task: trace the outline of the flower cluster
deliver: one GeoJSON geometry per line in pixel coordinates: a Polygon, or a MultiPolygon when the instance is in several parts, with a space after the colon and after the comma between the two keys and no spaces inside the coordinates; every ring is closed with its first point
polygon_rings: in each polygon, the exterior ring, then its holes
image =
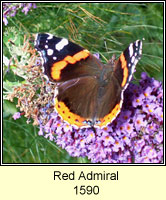
{"type": "MultiPolygon", "coordinates": [[[[16,55],[9,61],[6,56],[7,61],[4,65],[4,70],[7,66],[10,70],[10,66],[15,75],[24,79],[24,82],[20,83],[20,82],[16,83],[16,82],[12,83],[11,81],[12,91],[6,91],[7,95],[4,94],[4,98],[11,101],[15,98],[19,99],[18,100],[17,106],[22,113],[16,112],[13,116],[14,121],[24,115],[27,119],[28,124],[33,118],[33,125],[39,125],[37,116],[39,116],[43,119],[40,112],[41,108],[45,107],[48,103],[52,101],[54,94],[55,85],[47,82],[44,77],[41,67],[41,63],[36,54],[36,52],[29,42],[30,38],[24,37],[23,45],[22,43],[19,47],[12,42],[12,45],[8,44],[8,49],[11,55],[16,55]]],[[[46,122],[50,113],[47,112],[48,117],[44,118],[46,122]]],[[[49,111],[52,112],[52,110],[49,111]]],[[[44,124],[44,119],[43,122],[44,124]]]]}
{"type": "Polygon", "coordinates": [[[148,77],[146,73],[142,73],[139,85],[130,83],[127,89],[124,93],[124,103],[120,114],[113,122],[103,129],[86,128],[82,129],[77,129],[62,121],[61,119],[55,111],[50,114],[48,122],[43,126],[43,119],[48,117],[48,109],[50,109],[50,104],[41,110],[42,114],[42,118],[39,119],[40,127],[39,135],[41,135],[55,142],[69,153],[72,157],[83,157],[87,156],[93,163],[159,163],[163,162],[163,132],[162,128],[163,122],[163,94],[162,83],[152,78],[148,77]]]}
{"type": "Polygon", "coordinates": [[[27,14],[32,8],[36,8],[36,4],[34,3],[3,3],[3,21],[6,26],[8,23],[8,17],[14,17],[20,8],[22,8],[22,12],[25,13],[26,16],[27,14]]]}

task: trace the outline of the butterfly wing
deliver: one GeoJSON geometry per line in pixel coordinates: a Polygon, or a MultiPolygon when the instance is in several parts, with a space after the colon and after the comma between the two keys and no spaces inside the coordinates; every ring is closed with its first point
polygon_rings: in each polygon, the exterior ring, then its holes
{"type": "Polygon", "coordinates": [[[37,34],[35,42],[35,47],[39,52],[43,60],[44,72],[51,81],[58,83],[57,90],[58,88],[58,93],[55,97],[55,108],[58,113],[63,119],[69,123],[78,127],[83,127],[88,126],[89,120],[91,120],[95,117],[98,86],[98,82],[97,81],[100,76],[102,70],[104,66],[100,61],[87,50],[83,48],[78,45],[71,42],[66,39],[56,37],[50,34],[40,33],[42,34],[37,34]]]}
{"type": "Polygon", "coordinates": [[[142,54],[142,41],[140,40],[135,41],[135,42],[130,44],[120,56],[118,60],[114,63],[110,64],[110,63],[105,66],[106,70],[105,81],[104,78],[100,84],[100,87],[98,94],[99,94],[98,100],[98,104],[97,109],[98,111],[96,115],[96,121],[98,122],[97,126],[102,127],[107,125],[107,124],[112,122],[116,117],[120,111],[123,101],[123,94],[128,85],[131,80],[136,65],[140,58],[142,54]],[[112,69],[113,67],[114,71],[110,70],[110,68],[112,69]],[[105,86],[101,88],[102,84],[105,86]]]}
{"type": "Polygon", "coordinates": [[[100,70],[101,70],[103,66],[99,60],[95,57],[91,55],[89,51],[78,45],[67,40],[68,39],[56,37],[50,34],[42,33],[38,34],[37,35],[35,41],[35,47],[42,57],[43,59],[44,72],[52,82],[62,82],[66,81],[80,77],[87,76],[93,76],[97,74],[100,74],[100,70]]]}
{"type": "Polygon", "coordinates": [[[94,118],[96,110],[97,101],[98,83],[96,78],[92,76],[86,76],[79,78],[70,80],[60,84],[58,87],[59,92],[55,99],[55,108],[56,110],[62,118],[70,124],[74,125],[78,127],[86,127],[91,126],[91,120],[94,118]]]}

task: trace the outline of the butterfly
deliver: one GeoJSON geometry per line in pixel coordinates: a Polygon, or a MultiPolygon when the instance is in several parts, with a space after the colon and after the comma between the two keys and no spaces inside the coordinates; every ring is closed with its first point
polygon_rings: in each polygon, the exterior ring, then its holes
{"type": "Polygon", "coordinates": [[[36,35],[35,42],[35,48],[41,54],[45,74],[49,79],[51,81],[57,83],[57,88],[54,100],[55,109],[62,119],[72,125],[80,128],[91,127],[96,127],[101,128],[106,126],[116,118],[122,107],[124,92],[132,78],[136,65],[141,57],[142,53],[142,40],[137,40],[129,45],[121,54],[117,61],[114,56],[107,64],[103,64],[97,57],[93,55],[86,49],[64,38],[60,38],[48,33],[40,33],[36,35]]]}

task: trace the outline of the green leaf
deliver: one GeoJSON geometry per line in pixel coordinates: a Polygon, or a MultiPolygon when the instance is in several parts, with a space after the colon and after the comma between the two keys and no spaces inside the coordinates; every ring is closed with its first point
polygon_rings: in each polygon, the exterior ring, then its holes
{"type": "Polygon", "coordinates": [[[3,108],[4,108],[3,116],[4,118],[10,115],[12,115],[17,112],[16,106],[12,103],[7,100],[4,100],[3,108]]]}
{"type": "Polygon", "coordinates": [[[15,87],[18,86],[16,87],[21,86],[21,83],[17,82],[9,82],[8,80],[3,83],[3,88],[8,92],[12,92],[14,87],[15,87]]]}

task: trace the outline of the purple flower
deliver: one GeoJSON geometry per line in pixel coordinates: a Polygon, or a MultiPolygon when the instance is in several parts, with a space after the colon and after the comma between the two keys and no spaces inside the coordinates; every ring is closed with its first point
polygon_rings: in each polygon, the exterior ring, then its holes
{"type": "Polygon", "coordinates": [[[143,103],[144,98],[145,98],[143,94],[139,94],[141,95],[136,95],[132,103],[133,107],[136,107],[142,105],[143,103]]]}
{"type": "Polygon", "coordinates": [[[24,14],[27,15],[27,14],[32,8],[36,8],[36,4],[34,3],[3,3],[3,21],[5,26],[6,24],[7,26],[8,22],[7,18],[14,17],[20,8],[23,7],[22,12],[26,13],[24,14]]]}
{"type": "Polygon", "coordinates": [[[152,88],[148,86],[144,91],[143,93],[146,98],[147,98],[151,95],[152,91],[152,88]]]}
{"type": "Polygon", "coordinates": [[[143,111],[147,113],[148,114],[153,114],[154,111],[156,107],[156,104],[151,102],[145,102],[143,106],[143,111]]]}
{"type": "Polygon", "coordinates": [[[153,113],[158,120],[158,121],[162,123],[163,121],[163,112],[162,107],[156,107],[153,112],[153,113]]]}
{"type": "Polygon", "coordinates": [[[29,3],[25,6],[24,7],[22,10],[23,14],[24,12],[26,16],[29,11],[31,7],[31,3],[29,3]]]}
{"type": "Polygon", "coordinates": [[[94,53],[96,54],[92,54],[98,59],[100,58],[100,54],[98,53],[94,53]]]}
{"type": "Polygon", "coordinates": [[[152,159],[156,157],[157,155],[156,150],[150,146],[145,146],[142,151],[142,155],[147,157],[148,159],[152,159]]]}
{"type": "Polygon", "coordinates": [[[130,110],[126,111],[125,109],[125,112],[121,111],[120,115],[122,119],[126,122],[129,120],[130,120],[130,119],[132,112],[130,110]]]}
{"type": "Polygon", "coordinates": [[[163,141],[163,131],[159,131],[159,133],[157,133],[155,137],[157,142],[160,143],[164,142],[163,141]]]}
{"type": "Polygon", "coordinates": [[[120,152],[118,151],[123,150],[124,146],[123,147],[123,142],[122,142],[118,139],[114,144],[112,148],[114,152],[120,152]]]}
{"type": "Polygon", "coordinates": [[[146,127],[147,123],[148,123],[146,119],[145,121],[145,115],[143,114],[136,114],[134,118],[134,125],[137,131],[138,131],[142,128],[140,127],[146,127]]]}
{"type": "Polygon", "coordinates": [[[15,120],[20,118],[21,117],[21,113],[20,112],[16,112],[13,116],[14,121],[15,120]]]}
{"type": "Polygon", "coordinates": [[[7,16],[5,15],[3,15],[3,22],[6,26],[8,23],[7,16]]]}
{"type": "Polygon", "coordinates": [[[115,143],[115,139],[112,137],[107,133],[107,137],[106,135],[104,139],[103,137],[104,141],[103,139],[103,145],[106,146],[110,146],[110,145],[115,143]]]}

